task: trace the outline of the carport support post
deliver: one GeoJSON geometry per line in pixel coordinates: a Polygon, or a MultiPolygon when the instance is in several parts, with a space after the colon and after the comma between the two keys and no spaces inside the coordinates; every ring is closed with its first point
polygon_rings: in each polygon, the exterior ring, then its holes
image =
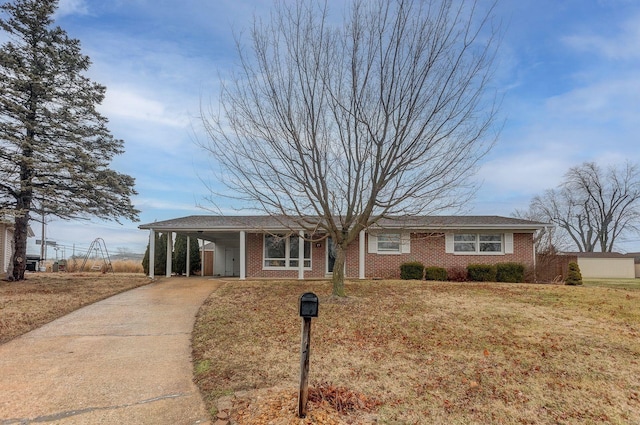
{"type": "Polygon", "coordinates": [[[149,242],[149,278],[154,279],[155,263],[155,231],[152,229],[150,229],[149,242]]]}
{"type": "Polygon", "coordinates": [[[246,278],[246,231],[240,231],[240,273],[239,280],[245,280],[246,278]]]}
{"type": "Polygon", "coordinates": [[[359,233],[359,279],[365,279],[365,231],[362,229],[359,233]]]}
{"type": "Polygon", "coordinates": [[[189,277],[190,275],[190,236],[187,236],[186,258],[186,277],[189,277]]]}
{"type": "Polygon", "coordinates": [[[173,238],[173,234],[172,232],[168,232],[167,236],[166,267],[166,277],[171,277],[172,267],[172,260],[173,238]]]}
{"type": "Polygon", "coordinates": [[[298,279],[300,280],[304,280],[304,231],[300,229],[299,233],[299,237],[298,242],[299,240],[298,253],[298,279]]]}

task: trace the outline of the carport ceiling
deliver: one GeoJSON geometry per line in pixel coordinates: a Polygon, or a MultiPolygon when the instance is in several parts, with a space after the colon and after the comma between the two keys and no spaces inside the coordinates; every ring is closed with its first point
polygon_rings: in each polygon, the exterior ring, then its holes
{"type": "Polygon", "coordinates": [[[175,231],[175,233],[184,234],[192,238],[205,240],[209,242],[213,242],[217,244],[222,245],[233,248],[233,247],[238,248],[240,244],[240,236],[239,232],[211,232],[203,231],[199,232],[193,231],[188,232],[182,231],[175,231]]]}

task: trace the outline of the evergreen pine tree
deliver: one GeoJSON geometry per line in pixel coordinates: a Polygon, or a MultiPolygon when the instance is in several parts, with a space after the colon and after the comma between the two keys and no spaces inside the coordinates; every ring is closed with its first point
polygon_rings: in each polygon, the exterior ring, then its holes
{"type": "MultiPolygon", "coordinates": [[[[163,276],[166,272],[166,252],[167,240],[168,238],[166,234],[162,235],[156,232],[155,237],[155,252],[154,275],[157,276],[163,276]]],[[[150,247],[148,242],[142,262],[143,269],[145,274],[149,276],[149,269],[150,247]]]]}
{"type": "Polygon", "coordinates": [[[142,261],[143,270],[145,275],[149,275],[149,263],[150,245],[148,242],[142,261]]]}
{"type": "Polygon", "coordinates": [[[167,247],[168,238],[168,234],[156,234],[155,253],[155,263],[154,272],[156,276],[162,276],[166,274],[167,247]]]}
{"type": "Polygon", "coordinates": [[[40,216],[47,214],[66,219],[84,218],[90,216],[117,220],[122,217],[136,221],[138,212],[132,205],[130,197],[135,194],[133,177],[110,170],[109,165],[115,155],[123,153],[123,141],[114,138],[107,127],[107,119],[95,109],[104,99],[106,88],[92,81],[84,75],[90,65],[90,59],[81,53],[79,40],[70,38],[65,31],[53,24],[53,17],[58,5],[58,0],[14,0],[0,5],[0,31],[4,42],[0,47],[0,167],[0,211],[9,212],[14,218],[14,236],[13,275],[16,280],[24,279],[28,224],[32,210],[40,216]]]}
{"type": "Polygon", "coordinates": [[[190,263],[191,273],[192,273],[201,269],[201,257],[200,248],[198,243],[198,239],[194,238],[190,238],[190,263]]]}
{"type": "Polygon", "coordinates": [[[580,269],[578,264],[574,262],[570,262],[568,266],[568,274],[565,283],[567,285],[583,285],[580,269]]]}
{"type": "Polygon", "coordinates": [[[172,264],[174,273],[181,275],[186,273],[186,268],[187,260],[186,262],[187,246],[187,236],[183,234],[177,234],[175,240],[172,264]]]}

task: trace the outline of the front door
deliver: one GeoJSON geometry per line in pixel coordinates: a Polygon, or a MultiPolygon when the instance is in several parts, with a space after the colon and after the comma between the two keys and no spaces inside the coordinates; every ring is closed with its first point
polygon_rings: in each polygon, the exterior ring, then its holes
{"type": "Polygon", "coordinates": [[[326,256],[326,274],[332,274],[334,265],[335,264],[336,254],[335,246],[333,242],[331,237],[328,237],[326,244],[327,249],[326,256]]]}
{"type": "Polygon", "coordinates": [[[226,248],[225,251],[225,271],[224,276],[234,276],[234,265],[235,261],[234,254],[234,249],[230,248],[226,248]]]}

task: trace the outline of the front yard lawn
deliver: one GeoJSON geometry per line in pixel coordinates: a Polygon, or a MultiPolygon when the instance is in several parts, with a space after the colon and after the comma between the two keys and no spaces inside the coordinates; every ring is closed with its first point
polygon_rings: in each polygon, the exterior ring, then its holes
{"type": "Polygon", "coordinates": [[[32,273],[27,275],[27,280],[15,282],[0,281],[0,343],[3,343],[71,312],[81,307],[133,288],[150,283],[149,279],[141,274],[109,273],[105,274],[95,273],[32,273]]]}
{"type": "Polygon", "coordinates": [[[194,376],[213,415],[224,405],[235,422],[244,424],[367,423],[406,424],[623,424],[640,423],[640,286],[588,283],[581,287],[551,285],[398,281],[352,281],[347,283],[348,299],[333,299],[329,282],[230,281],[213,293],[200,310],[193,336],[194,376]],[[310,377],[312,391],[307,420],[295,419],[299,372],[301,320],[297,310],[298,297],[308,290],[320,296],[320,315],[312,323],[310,377]]]}

